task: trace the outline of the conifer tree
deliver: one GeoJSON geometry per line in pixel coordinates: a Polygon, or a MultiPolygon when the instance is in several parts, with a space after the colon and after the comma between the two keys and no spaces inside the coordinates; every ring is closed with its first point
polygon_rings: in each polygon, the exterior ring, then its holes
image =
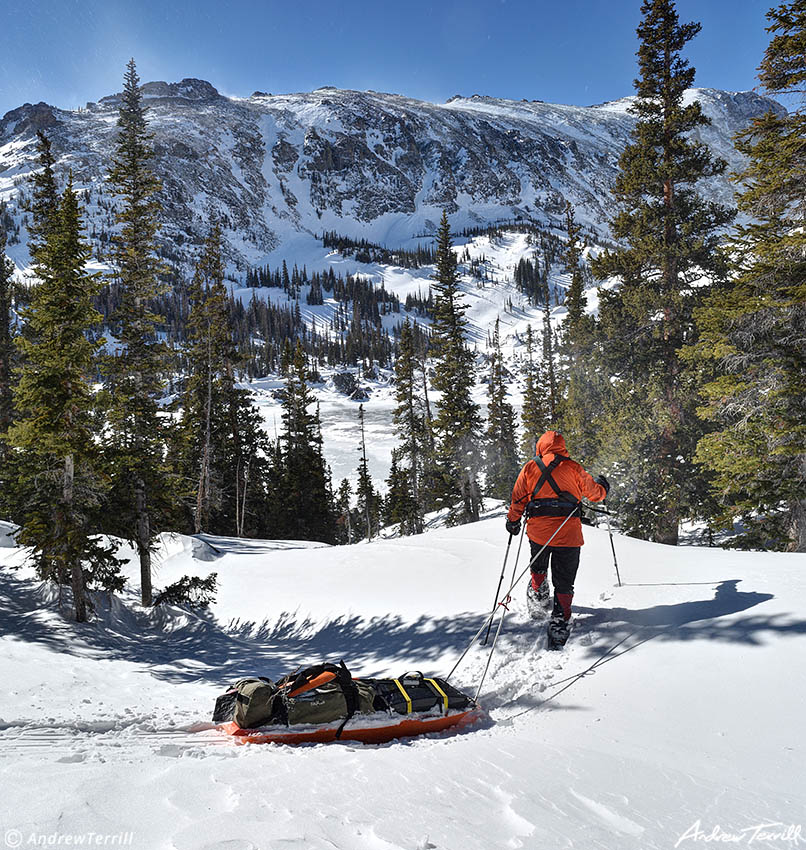
{"type": "Polygon", "coordinates": [[[419,381],[417,375],[417,360],[414,337],[411,324],[407,317],[402,327],[398,343],[398,355],[395,366],[396,385],[395,390],[396,406],[394,412],[394,420],[398,437],[401,443],[401,461],[405,459],[408,463],[407,479],[410,486],[413,508],[408,526],[414,534],[422,532],[423,505],[421,487],[424,466],[428,451],[425,416],[419,391],[419,381]]]}
{"type": "Polygon", "coordinates": [[[581,264],[582,248],[579,242],[581,227],[575,220],[574,206],[566,201],[566,231],[567,241],[564,256],[564,269],[570,277],[570,284],[565,297],[566,315],[563,322],[564,343],[577,345],[586,340],[592,333],[593,328],[590,318],[586,313],[587,301],[581,264]]]}
{"type": "Polygon", "coordinates": [[[474,379],[474,357],[463,340],[466,325],[465,310],[460,291],[457,259],[453,249],[447,215],[444,210],[437,238],[434,315],[432,328],[435,366],[433,384],[441,394],[434,423],[437,440],[437,458],[442,479],[441,494],[443,501],[451,504],[457,496],[462,501],[462,511],[455,521],[478,521],[481,502],[478,474],[480,463],[480,413],[471,396],[474,379]]]}
{"type": "Polygon", "coordinates": [[[392,450],[392,457],[389,475],[387,482],[388,496],[383,502],[383,521],[386,526],[397,525],[401,535],[417,533],[417,521],[422,522],[422,518],[413,495],[410,470],[400,463],[403,456],[403,451],[400,447],[392,450]]]}
{"type": "MultiPolygon", "coordinates": [[[[715,428],[698,443],[697,459],[714,473],[714,492],[722,507],[720,519],[727,526],[740,517],[745,530],[740,540],[743,545],[806,552],[806,228],[806,111],[801,103],[788,112],[772,110],[757,118],[737,138],[737,148],[749,158],[747,168],[737,176],[742,186],[738,204],[748,221],[738,227],[731,247],[734,277],[713,290],[696,317],[701,339],[686,354],[710,379],[704,389],[706,404],[703,411],[715,428]]],[[[806,86],[806,2],[793,0],[774,7],[766,14],[772,36],[759,70],[761,83],[771,95],[802,94],[806,86]]]]}
{"type": "Polygon", "coordinates": [[[310,414],[309,409],[315,402],[307,386],[306,358],[301,342],[297,341],[292,364],[287,377],[283,406],[283,422],[281,476],[278,498],[278,507],[283,523],[283,535],[293,539],[316,540],[329,543],[335,541],[335,518],[326,465],[322,453],[322,439],[318,411],[310,414]]]}
{"type": "MultiPolygon", "coordinates": [[[[0,470],[5,470],[8,462],[7,444],[5,439],[13,418],[13,403],[11,378],[13,357],[15,348],[13,341],[12,328],[13,319],[12,310],[15,291],[14,276],[14,263],[5,255],[6,239],[5,230],[0,226],[0,470]]],[[[0,482],[4,483],[5,475],[0,471],[0,482]]]]}
{"type": "Polygon", "coordinates": [[[59,206],[59,193],[54,171],[55,161],[51,141],[43,131],[38,130],[36,146],[40,168],[31,178],[32,199],[29,209],[31,220],[28,228],[29,234],[28,249],[35,264],[39,259],[39,254],[47,244],[49,236],[56,223],[59,206]]]}
{"type": "Polygon", "coordinates": [[[505,371],[500,342],[500,321],[496,319],[493,335],[488,390],[488,410],[485,453],[486,493],[493,498],[504,500],[509,498],[520,467],[515,429],[515,417],[513,407],[507,400],[507,390],[505,380],[505,371]]]}
{"type": "Polygon", "coordinates": [[[84,271],[91,252],[82,239],[81,215],[71,176],[49,225],[47,241],[36,246],[36,273],[40,283],[33,290],[31,304],[25,311],[26,333],[16,339],[25,358],[15,390],[15,405],[20,415],[8,435],[12,447],[27,453],[26,478],[27,501],[18,542],[32,548],[34,562],[41,578],[71,584],[76,621],[87,620],[86,582],[88,577],[111,590],[122,586],[112,548],[100,543],[93,523],[105,484],[97,470],[96,435],[93,416],[94,398],[90,381],[94,359],[103,341],[90,341],[89,332],[101,319],[91,302],[99,287],[97,276],[84,271]]]}
{"type": "Polygon", "coordinates": [[[632,141],[620,158],[615,194],[620,210],[612,223],[613,234],[625,247],[605,252],[592,264],[595,275],[601,279],[614,275],[622,280],[619,290],[604,293],[599,306],[604,357],[601,367],[616,380],[606,413],[609,433],[601,457],[619,485],[614,488],[626,529],[659,542],[676,544],[680,519],[693,513],[703,488],[692,463],[694,447],[703,427],[696,415],[696,389],[692,375],[685,373],[678,351],[693,333],[692,311],[704,291],[693,284],[705,274],[719,279],[726,269],[719,248],[720,230],[731,221],[733,213],[716,202],[703,199],[695,190],[698,180],[723,173],[726,166],[690,135],[691,131],[709,123],[698,102],[685,103],[684,96],[696,73],[680,53],[701,28],[697,23],[680,24],[673,0],[643,0],[639,35],[637,97],[630,109],[638,118],[632,141]]]}
{"type": "Polygon", "coordinates": [[[227,396],[234,391],[234,383],[231,379],[234,350],[230,328],[229,304],[225,287],[220,227],[214,222],[206,239],[188,291],[187,356],[189,371],[183,407],[183,423],[189,455],[187,463],[194,486],[194,531],[225,531],[213,525],[212,512],[220,512],[228,501],[239,513],[240,480],[236,481],[235,493],[228,493],[229,499],[225,498],[226,458],[231,449],[240,443],[237,425],[233,428],[227,409],[227,396]]]}
{"type": "Polygon", "coordinates": [[[540,377],[539,363],[534,355],[534,335],[530,323],[526,332],[527,357],[525,368],[525,387],[521,421],[524,433],[521,444],[521,460],[529,460],[534,456],[536,449],[536,443],[539,437],[549,428],[550,414],[546,395],[542,388],[540,377]]]}
{"type": "Polygon", "coordinates": [[[369,470],[366,452],[366,446],[363,404],[360,404],[358,413],[360,432],[360,444],[358,449],[361,454],[358,469],[358,480],[356,490],[358,511],[364,525],[368,542],[378,532],[380,513],[380,499],[374,487],[369,470]]]}
{"type": "MultiPolygon", "coordinates": [[[[1,344],[4,353],[0,354],[0,370],[6,377],[0,379],[0,404],[2,411],[0,418],[6,420],[0,426],[0,508],[7,517],[17,517],[25,498],[25,490],[23,482],[26,477],[23,468],[27,459],[24,454],[11,451],[3,440],[3,434],[7,432],[13,417],[13,394],[12,390],[13,364],[19,365],[22,355],[21,348],[11,343],[11,308],[16,288],[11,279],[11,271],[3,252],[2,266],[0,273],[3,278],[3,292],[0,319],[7,330],[0,330],[1,344]]],[[[60,200],[58,188],[54,172],[55,160],[49,138],[40,130],[37,134],[38,169],[31,178],[31,202],[27,209],[30,214],[28,248],[35,268],[46,262],[46,247],[57,224],[60,200]]],[[[2,237],[5,246],[5,230],[2,237]]]]}
{"type": "Polygon", "coordinates": [[[119,343],[118,351],[106,363],[105,383],[109,408],[107,413],[115,444],[116,514],[121,524],[121,533],[134,540],[140,561],[142,603],[149,606],[152,601],[151,550],[156,531],[154,516],[164,482],[165,425],[159,415],[158,403],[167,351],[155,332],[160,318],[152,312],[151,301],[163,290],[157,277],[160,270],[155,244],[160,206],[157,196],[160,186],[151,169],[153,135],[148,131],[136,67],[133,59],[128,63],[117,125],[119,129],[108,179],[119,201],[116,219],[121,231],[114,238],[114,257],[120,304],[110,323],[119,343]]]}
{"type": "Polygon", "coordinates": [[[350,545],[353,541],[353,527],[351,502],[352,490],[349,480],[345,478],[341,482],[336,495],[335,505],[338,518],[337,522],[341,530],[340,541],[350,545]]]}
{"type": "Polygon", "coordinates": [[[557,424],[559,403],[559,390],[555,362],[555,347],[554,334],[551,323],[551,315],[550,292],[548,281],[548,273],[549,269],[547,261],[543,276],[542,287],[543,311],[542,356],[541,371],[545,381],[544,391],[546,396],[548,418],[552,424],[557,424]]]}
{"type": "Polygon", "coordinates": [[[606,386],[602,372],[595,368],[595,320],[586,313],[587,299],[584,288],[584,278],[580,263],[582,252],[579,242],[580,226],[576,223],[573,205],[566,203],[566,229],[567,241],[564,256],[564,269],[571,279],[565,301],[567,309],[560,332],[558,346],[564,391],[560,407],[559,421],[567,442],[575,457],[584,464],[594,459],[598,453],[599,420],[606,386]]]}

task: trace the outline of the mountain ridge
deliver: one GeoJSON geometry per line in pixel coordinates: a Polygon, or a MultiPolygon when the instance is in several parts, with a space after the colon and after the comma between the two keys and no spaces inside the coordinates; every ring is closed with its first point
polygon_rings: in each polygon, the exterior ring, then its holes
{"type": "MultiPolygon", "coordinates": [[[[324,87],[308,92],[282,94],[255,93],[247,98],[224,95],[206,80],[186,78],[178,82],[152,81],[142,86],[155,148],[155,170],[162,183],[164,222],[161,239],[165,255],[183,267],[191,265],[212,213],[222,219],[230,271],[237,277],[298,235],[334,231],[400,248],[432,233],[442,209],[448,209],[455,231],[519,219],[550,227],[559,225],[566,198],[576,205],[578,219],[597,237],[606,241],[613,204],[609,191],[635,120],[628,110],[630,97],[586,107],[474,95],[454,96],[441,105],[397,94],[324,87]]],[[[23,105],[0,118],[0,193],[25,245],[23,206],[26,179],[35,167],[35,132],[40,129],[50,133],[61,172],[71,169],[78,189],[88,191],[87,224],[96,252],[101,254],[114,226],[104,176],[115,135],[119,92],[77,110],[64,110],[43,103],[23,105]]],[[[692,89],[688,97],[699,99],[712,124],[697,133],[734,171],[742,161],[731,145],[731,136],[764,110],[784,108],[758,93],[692,89]]],[[[703,182],[704,189],[723,202],[730,201],[733,191],[726,176],[703,182]]],[[[20,250],[13,259],[24,268],[26,255],[20,250]]]]}

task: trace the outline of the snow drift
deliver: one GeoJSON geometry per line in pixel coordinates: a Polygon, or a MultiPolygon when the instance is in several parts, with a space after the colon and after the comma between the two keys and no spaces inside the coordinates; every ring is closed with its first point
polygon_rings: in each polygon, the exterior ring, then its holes
{"type": "MultiPolygon", "coordinates": [[[[693,846],[716,827],[749,843],[749,828],[763,824],[798,825],[804,818],[802,722],[806,685],[799,673],[806,644],[806,556],[663,547],[619,536],[616,541],[624,587],[616,587],[606,531],[589,529],[578,579],[573,636],[563,653],[546,653],[544,627],[526,619],[522,583],[508,615],[481,699],[492,721],[481,729],[379,747],[341,744],[307,747],[233,746],[208,728],[212,706],[223,685],[251,672],[275,676],[299,664],[344,658],[357,675],[398,675],[411,668],[444,676],[490,609],[506,538],[500,518],[456,529],[436,529],[418,537],[333,548],[218,538],[196,552],[216,560],[195,560],[191,538],[166,538],[155,584],[166,585],[184,573],[218,571],[221,589],[216,604],[206,613],[140,608],[136,603],[136,568],[130,567],[131,590],[119,600],[98,599],[95,623],[79,628],[58,615],[52,592],[40,586],[21,564],[25,553],[13,547],[0,548],[0,778],[0,825],[24,836],[132,833],[130,846],[148,848],[407,848],[664,848],[693,846]]],[[[474,648],[452,681],[472,691],[486,660],[486,650],[474,648]]],[[[755,839],[754,847],[783,847],[781,838],[755,839]]]]}

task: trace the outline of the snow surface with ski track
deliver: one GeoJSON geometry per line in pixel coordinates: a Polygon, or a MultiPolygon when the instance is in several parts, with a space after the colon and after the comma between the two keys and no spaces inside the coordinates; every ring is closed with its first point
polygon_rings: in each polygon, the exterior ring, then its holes
{"type": "MultiPolygon", "coordinates": [[[[801,723],[806,705],[806,683],[800,674],[806,641],[806,556],[667,547],[616,536],[623,587],[617,587],[607,531],[586,528],[571,641],[562,653],[545,652],[544,624],[526,618],[524,581],[517,587],[480,700],[490,720],[470,731],[384,745],[237,746],[208,727],[214,699],[232,679],[255,673],[277,677],[299,665],[343,658],[356,675],[446,674],[490,610],[506,541],[501,516],[460,528],[432,530],[421,536],[331,548],[302,543],[163,536],[155,583],[161,587],[186,573],[220,575],[218,602],[205,614],[137,606],[137,569],[129,565],[130,590],[111,604],[98,596],[96,621],[77,627],[59,616],[53,592],[38,584],[7,536],[0,534],[0,753],[0,828],[23,836],[133,833],[131,847],[226,850],[290,848],[452,850],[483,848],[671,848],[699,820],[703,832],[739,833],[759,823],[799,824],[806,820],[801,723]]],[[[474,693],[488,650],[474,646],[452,682],[474,693]]],[[[756,840],[754,847],[794,846],[793,842],[756,840]]],[[[680,848],[704,843],[687,837],[680,848]]]]}

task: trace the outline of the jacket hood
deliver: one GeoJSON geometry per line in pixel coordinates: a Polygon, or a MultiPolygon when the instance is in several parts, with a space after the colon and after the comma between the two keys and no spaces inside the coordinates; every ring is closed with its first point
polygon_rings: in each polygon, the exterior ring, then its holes
{"type": "Polygon", "coordinates": [[[569,455],[564,438],[560,432],[551,430],[544,433],[538,440],[536,444],[536,455],[541,456],[547,454],[569,455]]]}

